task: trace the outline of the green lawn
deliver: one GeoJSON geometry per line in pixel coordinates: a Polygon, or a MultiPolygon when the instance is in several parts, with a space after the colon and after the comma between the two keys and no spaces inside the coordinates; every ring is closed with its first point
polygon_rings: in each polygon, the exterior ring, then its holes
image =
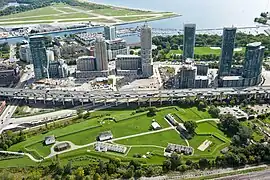
{"type": "MultiPolygon", "coordinates": [[[[180,108],[176,106],[168,106],[170,107],[160,108],[155,117],[148,117],[146,112],[134,114],[135,110],[131,108],[123,110],[121,107],[114,108],[102,111],[98,111],[91,113],[92,118],[66,127],[53,130],[45,134],[40,134],[27,139],[26,141],[14,145],[7,150],[12,151],[17,151],[21,150],[26,152],[26,148],[29,153],[38,158],[41,156],[45,157],[50,154],[50,146],[46,146],[44,147],[42,143],[45,137],[49,135],[55,135],[57,141],[71,141],[75,144],[80,145],[91,143],[96,141],[96,137],[102,132],[111,130],[115,138],[120,137],[137,134],[150,131],[149,129],[153,119],[154,119],[160,124],[163,129],[171,126],[164,120],[165,115],[169,114],[169,113],[178,115],[183,121],[190,120],[197,120],[210,118],[210,116],[207,112],[199,111],[196,107],[188,108],[180,108]],[[116,122],[109,120],[105,120],[108,118],[114,118],[116,122]]],[[[150,163],[156,164],[160,163],[165,159],[162,156],[163,150],[169,143],[187,145],[186,143],[174,129],[161,132],[137,137],[121,140],[114,143],[130,146],[134,145],[126,157],[121,157],[123,160],[132,159],[135,153],[139,153],[143,154],[151,151],[156,155],[146,159],[140,158],[140,160],[150,163]]],[[[199,152],[195,149],[206,139],[213,141],[213,145],[209,148],[211,153],[213,152],[218,153],[224,146],[231,141],[217,128],[217,124],[213,122],[205,122],[203,123],[199,123],[196,131],[197,135],[190,141],[190,145],[194,148],[195,152],[194,156],[189,158],[198,158],[197,154],[205,156],[210,154],[206,152],[199,152]],[[220,148],[218,145],[222,140],[226,142],[220,148]],[[211,134],[217,136],[212,138],[211,134]]],[[[103,158],[107,159],[113,155],[106,153],[100,153],[93,151],[85,153],[87,149],[82,149],[63,154],[58,157],[62,158],[66,161],[73,159],[79,164],[81,158],[83,163],[89,163],[89,160],[95,162],[95,159],[103,158]]],[[[49,163],[49,159],[42,163],[49,163]]],[[[175,118],[179,121],[182,120],[175,118]]]]}
{"type": "Polygon", "coordinates": [[[210,135],[195,135],[190,141],[189,139],[190,147],[191,145],[194,149],[194,156],[198,156],[209,155],[209,154],[217,156],[219,153],[220,155],[220,150],[223,149],[219,147],[224,147],[221,145],[225,145],[227,144],[223,141],[219,139],[214,136],[210,135]],[[212,143],[205,151],[201,151],[197,149],[205,140],[208,140],[212,142],[212,143]]]}
{"type": "MultiPolygon", "coordinates": [[[[135,154],[145,155],[148,157],[145,160],[150,164],[162,164],[162,162],[166,159],[163,154],[164,153],[164,149],[152,147],[132,147],[129,152],[128,155],[128,157],[133,158],[134,153],[135,154]],[[147,152],[150,152],[151,155],[147,155],[147,152]]],[[[138,159],[145,159],[143,158],[135,158],[138,159]]]]}
{"type": "Polygon", "coordinates": [[[34,166],[38,164],[27,157],[22,157],[24,158],[19,158],[7,160],[1,160],[0,163],[0,168],[16,167],[34,166]]]}
{"type": "Polygon", "coordinates": [[[39,142],[32,145],[28,146],[26,146],[27,149],[31,151],[32,150],[34,150],[38,152],[41,156],[45,157],[49,155],[51,151],[50,152],[50,147],[51,149],[52,145],[51,146],[47,146],[43,145],[43,142],[39,142]]]}
{"type": "Polygon", "coordinates": [[[195,121],[204,119],[208,119],[212,117],[211,116],[207,111],[201,111],[197,109],[199,108],[195,107],[190,107],[192,108],[178,108],[179,110],[177,113],[178,116],[184,121],[195,121]]]}
{"type": "Polygon", "coordinates": [[[95,141],[97,136],[102,132],[106,131],[111,130],[115,138],[116,137],[121,137],[140,133],[144,132],[148,132],[153,119],[154,119],[164,128],[169,127],[169,124],[164,120],[164,116],[169,113],[175,113],[176,109],[172,107],[170,108],[165,108],[158,112],[156,116],[152,117],[148,117],[146,114],[147,112],[133,115],[130,113],[134,112],[134,109],[124,110],[118,109],[120,110],[114,109],[92,113],[92,116],[97,115],[107,115],[107,116],[95,118],[91,119],[62,128],[56,129],[49,132],[45,134],[40,134],[27,139],[27,141],[22,142],[12,146],[8,149],[11,151],[25,150],[25,146],[29,150],[33,151],[37,151],[40,155],[45,156],[49,155],[50,151],[50,147],[43,147],[42,143],[45,137],[50,135],[54,135],[57,137],[57,141],[72,141],[74,144],[81,145],[87,144],[95,141]],[[109,117],[117,120],[117,123],[111,121],[103,121],[105,118],[109,118],[109,117]],[[104,124],[100,127],[95,127],[100,125],[102,121],[106,124],[104,124]],[[87,129],[92,127],[96,128],[87,129]]]}
{"type": "Polygon", "coordinates": [[[221,49],[212,49],[209,47],[196,47],[194,51],[195,54],[204,55],[211,54],[220,55],[221,51],[221,49]]]}
{"type": "MultiPolygon", "coordinates": [[[[173,111],[173,109],[167,109],[161,111],[157,113],[157,115],[153,117],[149,117],[148,118],[146,114],[140,115],[136,115],[126,120],[121,121],[116,123],[112,121],[105,124],[101,127],[84,131],[57,138],[57,140],[62,141],[71,141],[76,144],[81,145],[89,143],[95,141],[100,132],[108,131],[111,130],[115,138],[141,133],[149,131],[153,118],[154,119],[164,128],[169,126],[169,124],[164,120],[164,116],[169,113],[173,111]],[[81,137],[79,138],[76,137],[81,137]]],[[[113,114],[112,117],[114,117],[113,114]]]]}
{"type": "Polygon", "coordinates": [[[169,142],[170,143],[184,145],[186,145],[186,143],[175,130],[170,130],[166,131],[158,133],[146,135],[133,138],[117,141],[115,142],[119,144],[130,145],[151,145],[160,146],[166,148],[169,142]]]}
{"type": "MultiPolygon", "coordinates": [[[[200,55],[206,55],[211,54],[220,55],[221,53],[221,49],[213,49],[209,47],[195,47],[194,49],[194,53],[200,55]]],[[[171,59],[171,55],[178,54],[183,54],[183,52],[180,48],[179,50],[170,50],[170,51],[167,55],[166,53],[166,58],[169,59],[171,59]]],[[[245,52],[245,48],[241,48],[243,49],[239,52],[243,53],[245,52]]],[[[235,52],[237,52],[236,50],[235,52]]]]}

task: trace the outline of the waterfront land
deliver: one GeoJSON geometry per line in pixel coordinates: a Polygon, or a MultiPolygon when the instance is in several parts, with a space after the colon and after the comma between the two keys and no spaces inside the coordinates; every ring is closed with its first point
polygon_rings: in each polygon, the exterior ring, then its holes
{"type": "Polygon", "coordinates": [[[176,16],[176,14],[169,12],[156,12],[139,10],[122,8],[110,6],[101,6],[104,8],[90,10],[86,7],[76,6],[72,6],[62,3],[36,9],[14,14],[9,15],[5,16],[0,16],[0,25],[6,25],[29,24],[33,24],[56,23],[81,22],[89,22],[107,24],[125,23],[129,22],[146,21],[161,19],[176,16]]]}

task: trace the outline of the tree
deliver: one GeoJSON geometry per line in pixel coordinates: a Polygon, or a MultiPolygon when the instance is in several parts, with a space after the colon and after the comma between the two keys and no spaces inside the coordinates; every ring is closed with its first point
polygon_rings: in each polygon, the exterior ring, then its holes
{"type": "Polygon", "coordinates": [[[206,103],[202,101],[200,101],[198,105],[198,109],[200,110],[204,110],[202,109],[206,108],[206,103]]]}
{"type": "Polygon", "coordinates": [[[142,169],[139,169],[135,171],[134,177],[139,178],[143,176],[144,172],[142,169]]]}
{"type": "Polygon", "coordinates": [[[197,122],[191,121],[186,121],[185,120],[184,125],[187,131],[190,135],[194,135],[195,133],[196,128],[198,127],[196,123],[197,122]]]}
{"type": "Polygon", "coordinates": [[[93,180],[101,180],[101,175],[100,177],[99,173],[95,173],[93,177],[93,180]]]}
{"type": "Polygon", "coordinates": [[[236,118],[236,117],[230,114],[225,114],[227,115],[223,115],[220,117],[221,125],[220,123],[221,130],[222,130],[227,134],[231,136],[235,135],[239,131],[240,123],[236,118]]]}
{"type": "Polygon", "coordinates": [[[208,111],[209,114],[214,118],[218,118],[220,111],[220,109],[212,105],[212,107],[211,105],[208,111]]]}
{"type": "Polygon", "coordinates": [[[141,167],[141,163],[139,161],[135,160],[131,160],[129,164],[129,166],[133,166],[135,169],[136,170],[140,168],[141,167]]]}
{"type": "Polygon", "coordinates": [[[101,174],[105,173],[106,171],[106,164],[101,160],[100,159],[98,166],[97,172],[101,174]]]}
{"type": "Polygon", "coordinates": [[[203,158],[199,160],[199,166],[201,169],[205,169],[209,167],[210,166],[210,162],[205,158],[203,158]]]}
{"type": "Polygon", "coordinates": [[[170,160],[166,159],[168,160],[164,160],[163,163],[163,167],[162,165],[163,168],[164,173],[165,172],[169,172],[167,171],[171,170],[171,165],[172,165],[170,160]]]}
{"type": "Polygon", "coordinates": [[[131,168],[131,167],[127,169],[123,176],[123,178],[128,179],[134,176],[134,168],[131,168]]]}
{"type": "Polygon", "coordinates": [[[181,172],[185,172],[188,168],[187,165],[183,164],[183,165],[178,166],[177,170],[181,172]]]}
{"type": "Polygon", "coordinates": [[[134,50],[130,50],[130,55],[134,55],[135,53],[135,51],[134,50]]]}
{"type": "Polygon", "coordinates": [[[68,175],[66,174],[72,174],[72,164],[70,160],[64,168],[64,174],[68,175]]]}
{"type": "Polygon", "coordinates": [[[156,114],[157,111],[158,113],[158,109],[155,107],[150,107],[147,109],[150,111],[146,114],[149,116],[155,116],[156,114]]]}
{"type": "Polygon", "coordinates": [[[76,178],[78,180],[82,180],[84,176],[84,169],[82,167],[78,167],[80,168],[77,168],[75,172],[76,178]]]}
{"type": "Polygon", "coordinates": [[[172,170],[176,170],[176,169],[180,164],[181,166],[181,157],[176,153],[172,153],[170,159],[171,164],[171,168],[172,170]]]}

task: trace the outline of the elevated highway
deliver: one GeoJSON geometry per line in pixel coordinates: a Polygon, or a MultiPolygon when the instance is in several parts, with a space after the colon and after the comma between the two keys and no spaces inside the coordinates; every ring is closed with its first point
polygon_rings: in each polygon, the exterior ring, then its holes
{"type": "Polygon", "coordinates": [[[0,98],[10,100],[19,99],[27,101],[44,101],[45,104],[46,101],[59,102],[65,103],[66,102],[70,102],[74,103],[74,101],[85,102],[92,102],[92,103],[104,101],[106,103],[109,99],[109,101],[114,100],[116,101],[127,100],[127,101],[136,99],[139,101],[143,99],[148,99],[152,101],[156,101],[164,99],[176,100],[176,99],[188,97],[213,98],[221,97],[239,97],[241,96],[246,98],[255,97],[266,98],[270,98],[270,86],[265,86],[263,87],[258,87],[236,88],[218,88],[196,89],[185,89],[163,90],[143,90],[121,91],[78,91],[56,90],[47,90],[25,89],[0,88],[0,98]]]}

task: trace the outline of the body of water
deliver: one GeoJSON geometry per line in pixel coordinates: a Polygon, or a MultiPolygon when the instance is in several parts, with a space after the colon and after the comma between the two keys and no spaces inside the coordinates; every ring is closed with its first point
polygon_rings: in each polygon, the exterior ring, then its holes
{"type": "Polygon", "coordinates": [[[207,28],[215,28],[227,26],[251,26],[255,25],[254,18],[259,16],[261,12],[266,11],[270,11],[270,0],[90,0],[91,2],[102,3],[119,6],[144,9],[158,11],[166,11],[173,12],[183,15],[180,17],[159,21],[153,22],[150,24],[154,27],[165,28],[182,28],[184,23],[193,23],[197,24],[197,27],[202,29],[207,28]]]}
{"type": "MultiPolygon", "coordinates": [[[[136,8],[148,10],[159,11],[166,11],[173,12],[183,15],[175,18],[153,21],[148,23],[154,28],[164,28],[183,29],[183,23],[195,23],[198,29],[217,28],[221,28],[227,26],[234,26],[238,27],[251,26],[255,26],[258,24],[254,23],[254,18],[259,16],[261,12],[266,11],[270,11],[270,0],[201,0],[132,0],[89,0],[92,2],[101,3],[132,8],[136,8]]],[[[0,43],[7,42],[11,44],[15,43],[20,42],[25,38],[22,37],[13,37],[15,38],[4,39],[0,40],[0,43]]],[[[50,33],[46,34],[52,36],[62,36],[66,34],[73,34],[73,33],[85,31],[86,30],[71,30],[66,32],[50,33]]],[[[139,26],[143,23],[135,23],[133,24],[119,25],[118,28],[126,28],[139,26]]],[[[139,38],[137,37],[126,37],[125,39],[130,43],[134,43],[138,42],[139,38]]],[[[102,28],[95,28],[93,29],[87,29],[88,32],[102,31],[102,28]]],[[[254,32],[263,32],[263,28],[258,31],[257,30],[254,32]]],[[[245,32],[249,33],[251,31],[246,29],[245,32]]],[[[213,32],[220,34],[223,32],[219,31],[220,32],[213,32]]]]}

